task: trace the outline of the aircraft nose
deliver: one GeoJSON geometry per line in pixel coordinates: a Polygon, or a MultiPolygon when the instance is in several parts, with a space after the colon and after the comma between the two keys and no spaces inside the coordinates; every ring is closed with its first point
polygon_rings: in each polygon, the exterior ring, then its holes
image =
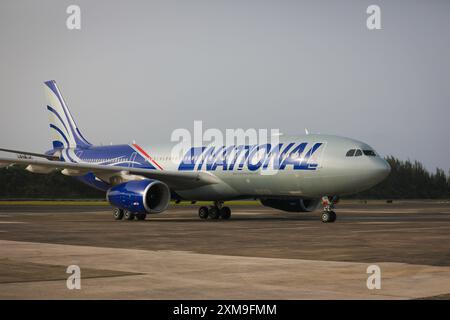
{"type": "Polygon", "coordinates": [[[378,158],[373,165],[372,169],[373,175],[378,179],[376,180],[381,181],[385,179],[389,174],[391,170],[391,168],[389,164],[386,160],[379,158],[378,158]]]}

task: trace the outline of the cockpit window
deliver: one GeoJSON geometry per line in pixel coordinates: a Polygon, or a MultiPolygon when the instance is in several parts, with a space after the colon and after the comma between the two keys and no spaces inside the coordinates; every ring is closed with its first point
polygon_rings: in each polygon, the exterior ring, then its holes
{"type": "Polygon", "coordinates": [[[363,154],[366,156],[374,157],[377,156],[377,155],[374,150],[366,149],[367,150],[355,149],[351,149],[347,151],[346,156],[347,157],[353,157],[362,156],[363,154]]]}
{"type": "Polygon", "coordinates": [[[364,155],[369,156],[376,156],[375,152],[372,150],[363,150],[364,155]]]}

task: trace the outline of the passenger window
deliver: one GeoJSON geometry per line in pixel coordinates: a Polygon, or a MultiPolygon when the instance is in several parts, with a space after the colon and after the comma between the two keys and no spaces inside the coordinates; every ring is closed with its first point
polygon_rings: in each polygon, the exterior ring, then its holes
{"type": "Polygon", "coordinates": [[[372,150],[363,150],[364,155],[369,156],[376,156],[375,152],[372,150]]]}
{"type": "Polygon", "coordinates": [[[355,149],[352,149],[350,150],[346,153],[346,157],[353,157],[355,153],[355,149]]]}
{"type": "Polygon", "coordinates": [[[355,155],[356,156],[362,156],[362,151],[359,149],[357,149],[355,155]]]}

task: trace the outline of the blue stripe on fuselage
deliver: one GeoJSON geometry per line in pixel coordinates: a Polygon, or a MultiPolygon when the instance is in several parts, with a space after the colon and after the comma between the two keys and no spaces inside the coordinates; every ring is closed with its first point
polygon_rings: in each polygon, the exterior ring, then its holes
{"type": "MultiPolygon", "coordinates": [[[[47,151],[46,154],[52,155],[59,151],[63,156],[62,161],[91,163],[108,166],[118,166],[139,168],[157,170],[154,166],[133,149],[130,145],[114,145],[112,146],[103,146],[84,148],[79,148],[73,149],[73,153],[77,156],[77,159],[73,159],[69,155],[69,149],[65,148],[57,148],[47,151]]],[[[95,176],[92,172],[76,178],[86,184],[100,190],[107,191],[111,186],[107,183],[95,179],[95,176]]],[[[56,130],[66,139],[63,133],[55,126],[51,126],[56,130]]]]}
{"type": "Polygon", "coordinates": [[[115,145],[111,146],[101,146],[86,148],[75,149],[75,153],[84,162],[108,165],[113,165],[138,168],[151,169],[156,169],[151,163],[137,152],[129,145],[115,145]]]}

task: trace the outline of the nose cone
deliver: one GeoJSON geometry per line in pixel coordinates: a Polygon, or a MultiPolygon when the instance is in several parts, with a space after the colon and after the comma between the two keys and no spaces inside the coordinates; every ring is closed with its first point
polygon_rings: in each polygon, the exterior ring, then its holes
{"type": "Polygon", "coordinates": [[[378,183],[384,180],[389,174],[391,170],[389,163],[385,160],[381,158],[377,158],[372,164],[370,171],[371,171],[371,176],[373,177],[374,183],[378,183]]]}

